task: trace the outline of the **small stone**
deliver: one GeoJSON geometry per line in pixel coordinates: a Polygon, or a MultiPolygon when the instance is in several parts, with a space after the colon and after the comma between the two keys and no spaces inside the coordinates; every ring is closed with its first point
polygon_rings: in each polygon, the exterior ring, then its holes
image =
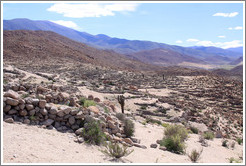
{"type": "Polygon", "coordinates": [[[41,108],[40,111],[41,114],[44,115],[44,116],[48,114],[48,112],[45,108],[41,108]]]}
{"type": "Polygon", "coordinates": [[[19,100],[10,98],[7,98],[6,103],[7,104],[13,106],[17,106],[19,104],[19,100]]]}
{"type": "Polygon", "coordinates": [[[143,149],[147,149],[148,148],[144,145],[140,145],[140,144],[135,143],[132,145],[143,149]]]}
{"type": "Polygon", "coordinates": [[[83,143],[84,142],[84,138],[82,137],[78,137],[77,141],[78,139],[78,143],[83,143]]]}
{"type": "Polygon", "coordinates": [[[7,113],[10,115],[17,114],[17,110],[13,109],[12,109],[7,113]]]}
{"type": "Polygon", "coordinates": [[[69,122],[72,126],[75,122],[75,119],[72,115],[69,119],[69,122]]]}
{"type": "Polygon", "coordinates": [[[30,120],[29,119],[25,119],[24,122],[24,124],[30,124],[30,120]]]}
{"type": "Polygon", "coordinates": [[[153,148],[157,148],[157,144],[151,144],[150,147],[153,148]]]}
{"type": "Polygon", "coordinates": [[[10,105],[6,105],[3,109],[3,110],[6,114],[10,109],[11,111],[11,106],[10,105]]]}
{"type": "Polygon", "coordinates": [[[4,93],[4,97],[9,97],[15,99],[19,99],[19,94],[16,92],[12,90],[8,90],[8,91],[4,93]]]}
{"type": "Polygon", "coordinates": [[[14,122],[13,118],[6,118],[4,121],[8,123],[13,123],[14,122]]]}
{"type": "Polygon", "coordinates": [[[75,130],[79,129],[79,125],[75,124],[71,126],[72,131],[73,130],[75,130]]]}
{"type": "Polygon", "coordinates": [[[68,114],[73,110],[69,107],[67,106],[62,106],[61,108],[60,106],[60,111],[61,109],[64,113],[65,114],[67,115],[68,114]]]}
{"type": "Polygon", "coordinates": [[[57,116],[62,117],[64,116],[64,114],[63,110],[59,110],[58,109],[57,116]]]}
{"type": "Polygon", "coordinates": [[[36,112],[36,110],[34,109],[30,111],[29,110],[29,114],[30,116],[34,116],[36,112]]]}
{"type": "Polygon", "coordinates": [[[34,106],[38,106],[39,102],[39,99],[32,99],[32,103],[34,106]]]}
{"type": "Polygon", "coordinates": [[[156,143],[159,144],[161,143],[161,140],[156,140],[156,143]]]}
{"type": "Polygon", "coordinates": [[[95,102],[99,103],[100,101],[100,99],[96,97],[94,99],[95,102]]]}
{"type": "Polygon", "coordinates": [[[35,108],[34,107],[32,104],[31,104],[26,104],[26,109],[29,111],[35,108]]]}
{"type": "Polygon", "coordinates": [[[72,110],[71,110],[70,114],[74,116],[75,115],[80,111],[78,109],[74,109],[72,110]]]}
{"type": "Polygon", "coordinates": [[[164,146],[160,146],[159,149],[165,151],[166,151],[166,147],[164,146]]]}
{"type": "Polygon", "coordinates": [[[47,120],[43,122],[43,125],[48,126],[49,126],[55,121],[51,119],[47,119],[47,120]]]}
{"type": "Polygon", "coordinates": [[[57,108],[53,106],[52,106],[49,111],[49,113],[54,115],[57,114],[57,108]]]}
{"type": "Polygon", "coordinates": [[[20,104],[19,107],[22,111],[25,107],[25,104],[20,104]]]}
{"type": "Polygon", "coordinates": [[[21,116],[25,116],[29,113],[25,110],[20,110],[19,113],[21,116]]]}
{"type": "Polygon", "coordinates": [[[41,108],[45,108],[46,104],[46,100],[40,100],[39,103],[39,107],[41,108]]]}
{"type": "Polygon", "coordinates": [[[77,135],[81,135],[83,130],[83,128],[80,128],[76,130],[75,133],[77,135]]]}
{"type": "Polygon", "coordinates": [[[135,143],[141,144],[140,143],[140,139],[134,138],[136,137],[131,137],[131,140],[135,143]]]}
{"type": "Polygon", "coordinates": [[[88,95],[88,100],[93,100],[94,99],[93,95],[88,95]]]}
{"type": "Polygon", "coordinates": [[[114,121],[110,120],[108,122],[108,127],[112,129],[116,129],[117,128],[115,124],[114,125],[114,121]]]}
{"type": "Polygon", "coordinates": [[[92,113],[99,114],[100,113],[99,109],[95,106],[89,106],[88,108],[90,112],[94,112],[92,113]]]}
{"type": "Polygon", "coordinates": [[[133,145],[133,141],[129,138],[124,138],[123,141],[131,145],[133,145]]]}

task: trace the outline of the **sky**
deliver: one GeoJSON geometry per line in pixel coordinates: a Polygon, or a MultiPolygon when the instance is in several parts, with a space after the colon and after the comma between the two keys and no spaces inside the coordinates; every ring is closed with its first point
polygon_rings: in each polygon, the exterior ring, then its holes
{"type": "Polygon", "coordinates": [[[89,33],[94,35],[99,34],[104,34],[113,37],[122,38],[132,40],[144,40],[157,42],[188,47],[189,46],[213,46],[223,48],[229,48],[243,46],[243,3],[182,3],[158,3],[118,2],[96,3],[92,2],[74,3],[68,2],[56,3],[3,3],[3,19],[8,20],[16,18],[27,18],[33,20],[48,20],[80,31],[89,33]]]}

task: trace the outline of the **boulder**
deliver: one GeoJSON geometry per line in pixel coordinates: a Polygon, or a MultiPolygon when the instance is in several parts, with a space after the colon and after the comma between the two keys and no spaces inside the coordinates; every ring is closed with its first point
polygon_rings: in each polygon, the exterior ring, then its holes
{"type": "Polygon", "coordinates": [[[50,110],[49,111],[50,114],[56,115],[57,113],[57,108],[55,106],[51,106],[50,110]]]}
{"type": "Polygon", "coordinates": [[[38,106],[39,102],[39,99],[32,99],[32,103],[34,106],[38,106]]]}
{"type": "Polygon", "coordinates": [[[3,110],[6,114],[10,109],[11,111],[11,106],[10,105],[6,105],[3,109],[3,110]]]}
{"type": "Polygon", "coordinates": [[[12,90],[8,90],[8,91],[4,93],[4,97],[9,97],[15,99],[19,99],[19,97],[20,97],[18,93],[12,90]]]}
{"type": "Polygon", "coordinates": [[[77,135],[81,135],[83,130],[83,128],[80,128],[76,130],[75,133],[77,135]]]}
{"type": "Polygon", "coordinates": [[[60,109],[61,110],[63,111],[65,115],[69,114],[72,110],[69,106],[61,106],[60,109]]]}
{"type": "Polygon", "coordinates": [[[34,109],[32,110],[30,110],[29,113],[30,116],[34,116],[36,112],[36,110],[34,109]]]}
{"type": "Polygon", "coordinates": [[[23,110],[25,108],[25,104],[20,104],[19,106],[20,110],[23,110]]]}
{"type": "Polygon", "coordinates": [[[70,113],[70,114],[74,116],[75,115],[80,111],[77,109],[72,109],[70,113]]]}
{"type": "Polygon", "coordinates": [[[57,115],[57,116],[62,117],[65,115],[63,111],[64,110],[58,110],[57,115]]]}

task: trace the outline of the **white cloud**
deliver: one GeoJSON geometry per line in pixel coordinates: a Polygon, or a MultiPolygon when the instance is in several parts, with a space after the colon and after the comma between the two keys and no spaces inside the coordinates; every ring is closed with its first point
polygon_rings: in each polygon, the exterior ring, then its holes
{"type": "Polygon", "coordinates": [[[177,40],[176,43],[180,43],[179,44],[184,42],[180,40],[177,40]]]}
{"type": "Polygon", "coordinates": [[[231,48],[239,47],[243,46],[242,41],[238,40],[232,40],[234,41],[226,42],[215,42],[215,43],[211,41],[199,41],[194,45],[201,46],[206,46],[206,47],[210,46],[219,47],[224,49],[231,48]]]}
{"type": "Polygon", "coordinates": [[[194,39],[190,38],[190,39],[185,40],[188,42],[195,42],[200,41],[198,39],[194,39]]]}
{"type": "Polygon", "coordinates": [[[81,28],[75,23],[71,21],[57,20],[58,21],[51,20],[50,21],[60,25],[75,29],[77,30],[81,30],[81,28]]]}
{"type": "Polygon", "coordinates": [[[229,17],[234,17],[238,15],[240,13],[236,12],[231,12],[233,13],[216,13],[212,16],[216,16],[229,17]]]}
{"type": "Polygon", "coordinates": [[[216,36],[219,38],[226,38],[226,36],[216,36]]]}
{"type": "Polygon", "coordinates": [[[82,4],[70,4],[58,3],[51,6],[51,7],[47,9],[47,11],[54,12],[61,14],[65,17],[79,18],[90,17],[112,16],[116,15],[115,14],[115,12],[131,12],[135,11],[138,5],[139,4],[131,3],[125,3],[105,4],[98,4],[94,3],[82,4]]]}
{"type": "Polygon", "coordinates": [[[242,30],[244,28],[240,26],[235,26],[237,27],[230,27],[227,29],[232,30],[242,30]]]}

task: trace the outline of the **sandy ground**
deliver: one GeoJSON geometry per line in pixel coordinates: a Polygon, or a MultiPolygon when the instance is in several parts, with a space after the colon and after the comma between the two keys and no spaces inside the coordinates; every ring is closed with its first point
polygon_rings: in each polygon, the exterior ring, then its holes
{"type": "MultiPolygon", "coordinates": [[[[74,135],[70,133],[62,133],[55,130],[49,130],[37,127],[38,126],[30,126],[22,124],[11,124],[3,122],[3,162],[6,163],[110,163],[115,162],[101,153],[98,149],[103,148],[101,147],[88,145],[84,143],[80,144],[74,142],[74,135]]],[[[167,151],[163,151],[157,148],[156,149],[150,148],[150,144],[155,143],[157,139],[162,139],[164,127],[160,126],[148,124],[145,126],[137,122],[135,124],[136,130],[135,137],[141,140],[140,144],[145,145],[148,149],[143,149],[135,147],[131,147],[130,149],[134,149],[134,152],[128,156],[122,158],[121,162],[134,163],[191,163],[187,155],[179,155],[167,151]]],[[[201,163],[228,163],[228,158],[232,157],[237,158],[242,154],[243,147],[237,143],[234,150],[226,148],[221,146],[221,139],[214,139],[213,141],[209,141],[209,147],[203,147],[203,152],[199,161],[201,163]]],[[[190,134],[190,136],[186,143],[188,153],[194,148],[198,150],[202,147],[198,141],[198,135],[194,134],[190,134]]]]}

